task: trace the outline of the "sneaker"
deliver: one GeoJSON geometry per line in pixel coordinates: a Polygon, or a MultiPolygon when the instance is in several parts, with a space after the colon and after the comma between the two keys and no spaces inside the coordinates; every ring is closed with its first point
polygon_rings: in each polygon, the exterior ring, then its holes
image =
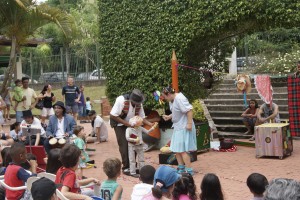
{"type": "Polygon", "coordinates": [[[123,172],[124,175],[130,175],[130,169],[128,168],[126,169],[124,169],[123,172]]]}
{"type": "Polygon", "coordinates": [[[155,144],[151,144],[151,145],[146,146],[148,147],[144,147],[143,151],[144,149],[144,152],[148,152],[154,149],[156,146],[155,144]]]}
{"type": "Polygon", "coordinates": [[[194,174],[194,172],[192,168],[186,168],[186,172],[190,174],[192,177],[194,174]]]}
{"type": "Polygon", "coordinates": [[[131,174],[129,175],[135,178],[139,178],[139,175],[137,174],[131,174]]]}

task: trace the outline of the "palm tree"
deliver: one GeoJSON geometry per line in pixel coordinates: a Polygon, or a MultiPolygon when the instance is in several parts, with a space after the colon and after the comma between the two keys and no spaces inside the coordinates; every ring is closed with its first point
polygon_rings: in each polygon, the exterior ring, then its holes
{"type": "Polygon", "coordinates": [[[54,23],[59,26],[65,35],[71,34],[74,24],[74,20],[71,16],[57,8],[51,7],[45,4],[37,5],[35,0],[0,0],[0,33],[11,39],[11,45],[9,65],[5,73],[5,77],[3,83],[0,93],[1,94],[5,91],[12,77],[12,73],[16,70],[16,54],[20,53],[20,49],[21,45],[26,43],[26,41],[29,37],[33,35],[36,30],[46,24],[50,23],[54,23]]]}

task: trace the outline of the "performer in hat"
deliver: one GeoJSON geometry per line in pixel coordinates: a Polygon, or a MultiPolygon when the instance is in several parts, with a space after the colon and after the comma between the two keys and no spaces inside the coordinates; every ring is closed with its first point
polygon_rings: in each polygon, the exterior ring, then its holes
{"type": "Polygon", "coordinates": [[[153,123],[152,123],[145,119],[145,115],[142,103],[144,102],[145,98],[142,92],[138,89],[134,89],[131,93],[122,95],[117,98],[113,107],[110,113],[110,124],[114,129],[119,147],[119,151],[121,155],[123,168],[122,166],[123,174],[130,175],[129,168],[128,145],[125,134],[127,127],[132,127],[129,123],[129,119],[137,115],[143,118],[143,123],[153,127],[153,123]]]}
{"type": "Polygon", "coordinates": [[[54,138],[60,139],[65,137],[69,137],[74,134],[73,133],[74,126],[76,125],[76,122],[72,116],[68,114],[66,114],[66,109],[64,103],[60,101],[57,101],[53,106],[55,114],[56,115],[52,115],[49,119],[49,123],[46,130],[46,137],[47,137],[44,142],[44,146],[47,153],[50,151],[51,147],[49,143],[49,139],[54,138]]]}

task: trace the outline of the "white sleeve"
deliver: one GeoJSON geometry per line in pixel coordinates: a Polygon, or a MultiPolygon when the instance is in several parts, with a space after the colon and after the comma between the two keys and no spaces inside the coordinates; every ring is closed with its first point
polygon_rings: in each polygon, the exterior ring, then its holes
{"type": "Polygon", "coordinates": [[[119,96],[116,100],[114,106],[113,106],[111,111],[110,114],[114,116],[118,116],[122,114],[121,113],[124,107],[124,102],[125,100],[123,96],[119,96]]]}
{"type": "Polygon", "coordinates": [[[102,122],[103,124],[103,119],[98,117],[97,117],[94,123],[94,127],[96,128],[97,127],[101,127],[102,122]]]}

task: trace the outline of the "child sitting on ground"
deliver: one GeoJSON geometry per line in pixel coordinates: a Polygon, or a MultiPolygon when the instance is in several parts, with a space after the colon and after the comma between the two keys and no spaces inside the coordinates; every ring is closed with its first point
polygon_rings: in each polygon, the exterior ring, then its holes
{"type": "Polygon", "coordinates": [[[22,83],[20,79],[18,79],[15,81],[14,94],[13,99],[16,101],[14,107],[15,112],[16,110],[16,109],[18,105],[18,104],[22,102],[24,110],[25,108],[26,110],[26,98],[24,95],[22,87],[22,83]],[[25,99],[23,98],[25,97],[25,99]]]}
{"type": "Polygon", "coordinates": [[[268,184],[268,180],[267,179],[264,175],[257,173],[253,173],[249,175],[247,179],[247,185],[250,190],[250,192],[255,196],[251,199],[254,200],[263,200],[264,198],[263,193],[264,193],[266,188],[268,184]]]}
{"type": "MultiPolygon", "coordinates": [[[[10,154],[12,159],[12,163],[10,163],[6,170],[4,178],[4,182],[11,187],[15,187],[24,186],[24,185],[28,178],[32,176],[36,176],[36,172],[37,164],[36,160],[32,160],[28,161],[26,157],[27,153],[24,144],[20,143],[15,143],[11,146],[10,150],[10,154]],[[32,175],[31,175],[27,172],[20,165],[25,162],[29,162],[32,170],[32,175]]],[[[26,191],[27,192],[23,192],[26,190],[20,190],[14,191],[7,189],[6,190],[6,198],[9,200],[14,200],[23,198],[24,199],[29,199],[31,194],[26,191]]]]}
{"type": "Polygon", "coordinates": [[[74,141],[74,143],[81,151],[80,161],[79,166],[79,176],[81,179],[83,175],[83,171],[82,169],[87,167],[87,163],[89,163],[93,164],[94,162],[95,161],[91,161],[88,154],[87,153],[85,149],[86,149],[85,136],[84,127],[80,126],[75,126],[73,132],[77,137],[76,138],[74,141]]]}
{"type": "Polygon", "coordinates": [[[82,194],[80,194],[80,186],[82,186],[86,185],[90,183],[94,183],[98,185],[100,185],[100,181],[94,178],[88,178],[83,180],[79,180],[76,178],[76,174],[75,172],[78,167],[79,159],[81,155],[81,152],[79,148],[73,144],[67,144],[61,149],[60,157],[60,161],[61,161],[63,166],[58,169],[56,176],[55,183],[59,184],[63,185],[59,188],[62,193],[66,198],[71,199],[76,199],[93,200],[90,197],[82,194]]]}
{"type": "Polygon", "coordinates": [[[19,136],[21,135],[21,131],[20,122],[16,122],[10,126],[10,137],[15,141],[13,142],[18,142],[19,140],[19,136]]]}
{"type": "Polygon", "coordinates": [[[193,177],[188,173],[181,173],[181,177],[180,180],[175,183],[175,186],[172,193],[173,199],[174,200],[195,200],[197,199],[196,192],[196,186],[193,177]]]}
{"type": "Polygon", "coordinates": [[[144,154],[143,147],[142,134],[143,132],[147,134],[152,131],[154,130],[157,125],[156,121],[153,126],[148,130],[142,127],[143,121],[143,119],[139,116],[134,116],[129,120],[129,124],[133,127],[128,127],[126,130],[126,138],[128,142],[128,151],[130,166],[130,175],[136,178],[140,177],[139,176],[136,172],[136,162],[135,155],[137,155],[139,163],[140,168],[144,166],[144,154]]]}
{"type": "Polygon", "coordinates": [[[155,171],[155,169],[153,166],[149,165],[146,165],[142,167],[140,171],[140,181],[142,181],[142,183],[136,184],[133,188],[133,190],[131,196],[131,200],[141,200],[145,194],[151,193],[153,187],[153,183],[155,171]]]}
{"type": "Polygon", "coordinates": [[[105,160],[103,164],[103,169],[108,178],[108,179],[102,182],[100,190],[101,193],[100,197],[104,199],[110,199],[108,200],[117,199],[121,200],[123,190],[122,186],[117,183],[116,181],[119,176],[120,176],[121,172],[121,161],[117,158],[109,158],[105,160]]]}

